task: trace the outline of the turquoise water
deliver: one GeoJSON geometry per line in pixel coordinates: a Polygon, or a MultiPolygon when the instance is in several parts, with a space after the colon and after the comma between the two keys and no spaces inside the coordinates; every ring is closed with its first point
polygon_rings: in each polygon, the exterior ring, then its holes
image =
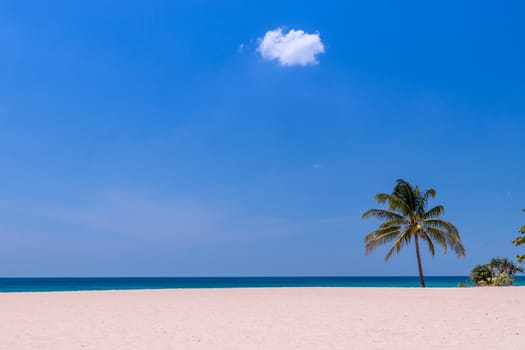
{"type": "MultiPolygon", "coordinates": [[[[407,276],[405,277],[124,277],[114,278],[110,277],[100,278],[0,278],[0,292],[84,291],[91,290],[126,290],[149,289],[198,288],[247,288],[270,287],[419,287],[419,278],[415,276],[407,276]]],[[[467,276],[430,276],[426,278],[427,287],[457,287],[461,283],[469,283],[467,276]]],[[[516,279],[516,285],[525,285],[525,277],[521,276],[516,279]]]]}

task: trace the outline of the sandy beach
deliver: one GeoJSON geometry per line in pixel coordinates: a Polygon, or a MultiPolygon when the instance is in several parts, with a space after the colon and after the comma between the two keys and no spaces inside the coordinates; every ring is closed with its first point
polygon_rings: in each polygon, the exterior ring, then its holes
{"type": "Polygon", "coordinates": [[[0,293],[0,349],[54,350],[65,349],[333,349],[525,349],[525,287],[503,288],[427,289],[376,288],[300,288],[212,289],[70,292],[36,293],[0,293]]]}

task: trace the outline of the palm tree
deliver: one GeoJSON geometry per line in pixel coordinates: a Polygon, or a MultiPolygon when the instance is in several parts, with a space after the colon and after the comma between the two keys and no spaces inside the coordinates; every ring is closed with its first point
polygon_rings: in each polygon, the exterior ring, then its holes
{"type": "Polygon", "coordinates": [[[436,192],[433,188],[422,192],[418,186],[414,187],[407,180],[397,180],[392,194],[380,193],[375,196],[376,203],[387,205],[387,209],[370,209],[363,214],[363,220],[373,217],[383,220],[378,229],[368,234],[365,238],[365,249],[367,255],[373,252],[377,247],[394,242],[384,258],[387,262],[394,252],[399,253],[402,248],[410,243],[414,238],[421,287],[425,287],[425,282],[423,274],[419,244],[420,240],[427,242],[431,255],[435,255],[435,244],[441,246],[445,254],[450,246],[458,257],[464,257],[465,249],[461,242],[458,230],[452,223],[439,218],[444,212],[444,207],[439,205],[427,210],[428,200],[436,197],[436,192]]]}
{"type": "Polygon", "coordinates": [[[512,284],[514,277],[516,273],[522,273],[525,271],[522,267],[518,266],[512,261],[506,258],[492,258],[488,265],[491,269],[493,271],[493,275],[496,277],[502,274],[504,274],[510,278],[510,283],[512,284]]]}

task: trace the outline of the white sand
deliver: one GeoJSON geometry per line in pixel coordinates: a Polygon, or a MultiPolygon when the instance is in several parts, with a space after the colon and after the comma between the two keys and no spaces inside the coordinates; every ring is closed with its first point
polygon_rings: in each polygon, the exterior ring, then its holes
{"type": "Polygon", "coordinates": [[[171,290],[0,294],[0,350],[28,349],[68,349],[317,349],[506,349],[525,349],[525,287],[505,288],[434,289],[314,288],[171,290]]]}

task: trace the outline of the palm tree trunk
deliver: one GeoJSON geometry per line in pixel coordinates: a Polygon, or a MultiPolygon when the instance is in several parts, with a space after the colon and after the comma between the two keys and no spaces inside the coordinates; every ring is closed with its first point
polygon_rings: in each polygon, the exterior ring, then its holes
{"type": "Polygon", "coordinates": [[[415,237],[415,243],[417,259],[418,264],[419,276],[422,289],[423,288],[425,288],[425,281],[424,279],[422,267],[421,260],[419,245],[418,234],[416,234],[415,237]]]}

